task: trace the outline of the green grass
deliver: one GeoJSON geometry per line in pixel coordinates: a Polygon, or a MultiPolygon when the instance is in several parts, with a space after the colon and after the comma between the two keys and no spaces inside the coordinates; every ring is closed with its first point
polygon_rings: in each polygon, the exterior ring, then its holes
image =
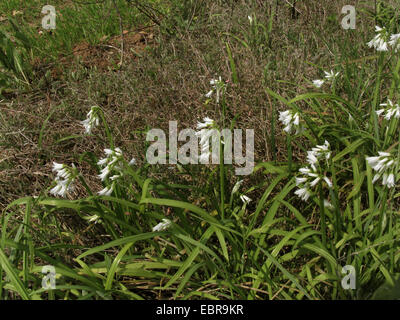
{"type": "MultiPolygon", "coordinates": [[[[153,23],[143,11],[123,0],[106,2],[95,5],[85,5],[72,1],[54,2],[60,13],[56,31],[38,36],[43,1],[10,1],[0,4],[0,11],[10,16],[15,9],[24,13],[13,17],[18,23],[18,30],[3,22],[0,31],[6,35],[26,34],[27,42],[6,40],[0,48],[6,51],[4,97],[0,104],[0,167],[7,183],[0,185],[0,202],[3,207],[0,217],[0,299],[263,299],[279,300],[324,299],[398,299],[400,215],[397,188],[385,188],[381,179],[373,183],[375,172],[365,159],[382,151],[390,152],[398,162],[400,153],[398,119],[385,120],[374,112],[388,99],[398,102],[400,61],[399,53],[379,53],[365,45],[374,35],[375,19],[393,33],[399,32],[395,4],[379,4],[376,13],[372,1],[365,1],[357,11],[357,30],[340,30],[339,3],[321,3],[297,1],[298,16],[285,4],[244,1],[239,4],[232,1],[147,1],[148,5],[160,11],[164,17],[153,31],[155,39],[139,57],[104,70],[97,68],[95,59],[91,68],[75,60],[61,65],[62,76],[50,75],[52,64],[69,55],[77,44],[87,42],[95,47],[120,34],[120,13],[124,30],[133,30],[153,23]],[[171,167],[147,164],[144,157],[146,150],[145,133],[151,128],[166,128],[169,120],[179,120],[179,126],[192,127],[206,115],[216,120],[216,127],[255,128],[255,169],[234,192],[238,178],[232,165],[180,165],[171,167]],[[318,163],[318,171],[332,181],[331,189],[323,179],[317,182],[308,201],[301,201],[296,194],[299,169],[306,165],[307,151],[329,140],[331,157],[318,163]],[[97,161],[104,156],[103,148],[122,148],[121,170],[122,176],[109,196],[99,196],[96,192],[114,183],[109,178],[102,182],[96,177],[102,170],[97,161]],[[75,188],[66,199],[51,196],[53,161],[76,165],[75,188]],[[285,134],[277,112],[289,109],[298,113],[305,130],[297,134],[285,134]],[[91,135],[85,135],[79,122],[95,104],[99,113],[100,124],[91,135]],[[228,81],[219,101],[203,98],[209,88],[209,80],[220,75],[228,81]],[[341,284],[344,265],[354,266],[356,273],[356,290],[344,290],[341,284]],[[56,289],[42,289],[42,268],[47,264],[56,269],[56,289]],[[332,69],[341,75],[318,90],[310,83],[332,69]],[[165,231],[151,231],[165,217],[172,222],[165,231]],[[44,70],[31,68],[36,58],[42,61],[44,70]],[[253,200],[247,205],[240,199],[244,194],[253,200]],[[138,164],[127,164],[134,155],[138,164]],[[331,207],[325,206],[324,199],[329,199],[331,207]]],[[[400,176],[398,164],[395,169],[396,179],[400,176]]]]}

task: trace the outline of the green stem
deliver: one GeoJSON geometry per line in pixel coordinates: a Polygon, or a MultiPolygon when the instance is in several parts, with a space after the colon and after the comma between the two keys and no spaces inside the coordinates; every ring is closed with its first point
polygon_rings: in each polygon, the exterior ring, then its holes
{"type": "Polygon", "coordinates": [[[377,237],[380,237],[382,234],[383,230],[382,225],[385,213],[386,208],[386,204],[388,196],[388,190],[386,187],[384,193],[382,200],[381,209],[379,217],[379,221],[377,231],[377,237]]]}
{"type": "Polygon", "coordinates": [[[292,153],[291,136],[289,135],[287,135],[287,140],[288,156],[288,170],[290,175],[289,178],[289,180],[292,174],[292,153]]]}
{"type": "Polygon", "coordinates": [[[384,53],[381,53],[379,58],[378,67],[378,71],[376,81],[372,105],[371,116],[370,114],[371,119],[370,120],[373,125],[374,129],[375,138],[379,141],[379,129],[377,116],[376,111],[376,107],[378,103],[378,102],[380,87],[381,78],[383,66],[384,57],[384,53]]]}
{"type": "Polygon", "coordinates": [[[109,128],[104,116],[104,113],[102,109],[98,109],[100,110],[100,115],[105,128],[106,134],[110,144],[110,149],[114,150],[114,145],[112,136],[109,128]]]}
{"type": "Polygon", "coordinates": [[[319,185],[319,202],[321,218],[321,225],[322,241],[324,248],[327,249],[327,245],[326,228],[326,221],[324,203],[324,199],[322,187],[322,183],[320,180],[319,185]]]}
{"type": "Polygon", "coordinates": [[[224,149],[222,143],[220,139],[220,165],[219,163],[220,169],[219,167],[220,175],[220,204],[221,216],[224,220],[225,217],[225,213],[224,211],[225,205],[225,177],[224,158],[224,149]]]}

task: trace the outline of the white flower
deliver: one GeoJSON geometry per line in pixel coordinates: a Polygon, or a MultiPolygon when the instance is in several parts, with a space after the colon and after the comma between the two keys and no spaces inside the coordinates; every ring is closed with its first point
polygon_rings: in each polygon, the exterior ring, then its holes
{"type": "Polygon", "coordinates": [[[253,18],[249,15],[248,14],[248,19],[251,25],[253,22],[253,18]]]}
{"type": "Polygon", "coordinates": [[[335,73],[334,74],[333,70],[332,70],[329,72],[324,71],[325,75],[325,78],[328,80],[332,80],[338,76],[339,74],[339,72],[335,73]]]}
{"type": "Polygon", "coordinates": [[[390,120],[393,115],[396,119],[400,118],[400,107],[398,104],[394,104],[389,98],[387,103],[380,104],[380,106],[384,107],[384,108],[377,110],[376,113],[379,116],[383,114],[384,114],[384,118],[387,120],[390,120]]]}
{"type": "Polygon", "coordinates": [[[72,191],[74,189],[72,183],[72,181],[66,180],[62,180],[57,177],[55,178],[55,182],[58,184],[50,190],[50,194],[52,194],[55,196],[59,196],[64,197],[66,196],[68,192],[72,191]]]}
{"type": "Polygon", "coordinates": [[[300,124],[300,117],[298,112],[295,112],[291,110],[285,110],[287,111],[279,112],[279,119],[285,127],[284,126],[284,131],[289,134],[291,134],[293,130],[291,129],[294,128],[295,130],[295,134],[297,134],[301,133],[304,129],[300,124]]]}
{"type": "Polygon", "coordinates": [[[102,190],[98,192],[98,195],[103,196],[110,196],[113,191],[114,184],[111,185],[111,186],[103,188],[102,190]]]}
{"type": "Polygon", "coordinates": [[[312,151],[307,151],[307,159],[308,165],[299,169],[299,171],[303,176],[295,178],[298,189],[295,194],[299,196],[302,200],[307,201],[312,193],[312,189],[316,187],[320,183],[325,182],[328,188],[332,188],[332,183],[329,178],[325,176],[325,172],[321,166],[321,159],[329,160],[331,154],[329,142],[325,140],[325,143],[322,145],[318,145],[310,150],[312,151]]]}
{"type": "Polygon", "coordinates": [[[67,193],[74,189],[73,183],[76,176],[77,176],[77,172],[74,163],[71,168],[63,164],[53,162],[53,166],[52,171],[57,173],[55,180],[56,184],[49,192],[53,195],[56,196],[66,197],[67,193]]]}
{"type": "Polygon", "coordinates": [[[234,186],[232,190],[232,194],[236,194],[234,193],[238,192],[239,189],[243,182],[243,180],[239,180],[234,186]]]}
{"type": "Polygon", "coordinates": [[[198,122],[197,125],[197,129],[200,130],[195,133],[198,138],[200,138],[199,145],[200,143],[201,154],[199,158],[197,159],[202,163],[207,163],[210,155],[210,146],[209,148],[210,142],[210,138],[214,136],[215,130],[211,129],[214,124],[214,120],[211,119],[207,117],[206,117],[202,120],[205,122],[198,122]]]}
{"type": "MultiPolygon", "coordinates": [[[[319,159],[320,158],[325,157],[326,160],[329,160],[331,155],[330,146],[329,142],[326,139],[323,145],[317,145],[316,147],[312,148],[312,149],[311,153],[309,150],[308,155],[312,154],[315,157],[319,159]]],[[[315,165],[315,162],[309,162],[310,164],[314,163],[315,165]]],[[[311,157],[310,155],[310,159],[314,159],[311,157]]]]}
{"type": "Polygon", "coordinates": [[[396,53],[399,49],[400,51],[400,33],[398,34],[392,34],[390,38],[389,45],[393,47],[396,53]]]}
{"type": "Polygon", "coordinates": [[[197,127],[198,130],[210,127],[213,125],[214,121],[211,119],[207,117],[203,118],[203,120],[205,122],[199,122],[198,120],[197,127]]]}
{"type": "Polygon", "coordinates": [[[97,195],[104,196],[110,196],[113,190],[111,187],[106,187],[97,193],[99,194],[97,195]]]}
{"type": "Polygon", "coordinates": [[[161,222],[152,228],[153,233],[154,232],[159,231],[163,231],[167,229],[171,225],[171,221],[168,219],[162,219],[163,222],[161,222]]]}
{"type": "Polygon", "coordinates": [[[241,195],[240,198],[244,204],[247,204],[251,202],[253,200],[245,195],[241,195]]]}
{"type": "Polygon", "coordinates": [[[57,196],[65,197],[68,191],[72,190],[71,189],[68,185],[68,180],[62,180],[57,177],[55,178],[55,182],[58,184],[50,190],[50,194],[54,194],[52,195],[57,196]]]}
{"type": "Polygon", "coordinates": [[[325,81],[324,80],[316,79],[318,80],[313,80],[313,85],[318,88],[319,88],[323,85],[325,81]]]}
{"type": "MultiPolygon", "coordinates": [[[[109,179],[114,180],[122,176],[122,172],[124,165],[124,160],[121,148],[115,148],[114,150],[110,149],[104,149],[104,153],[106,154],[106,157],[98,161],[97,164],[102,167],[101,172],[98,176],[104,182],[110,174],[115,174],[109,179]]],[[[134,157],[129,163],[129,165],[134,165],[135,161],[134,157]]]]}
{"type": "Polygon", "coordinates": [[[97,176],[102,180],[103,182],[107,177],[110,172],[110,168],[111,167],[107,166],[101,170],[101,174],[97,176]]]}
{"type": "Polygon", "coordinates": [[[391,188],[395,186],[395,177],[394,172],[397,166],[397,161],[390,153],[386,152],[378,152],[378,156],[370,157],[366,157],[367,162],[373,169],[376,173],[371,183],[374,183],[382,177],[382,185],[391,188]]]}
{"type": "Polygon", "coordinates": [[[93,106],[87,115],[87,119],[86,119],[80,122],[85,128],[85,132],[89,135],[94,127],[99,125],[99,117],[98,115],[99,107],[95,106],[93,106]]]}
{"type": "Polygon", "coordinates": [[[53,162],[53,169],[51,170],[56,171],[58,171],[63,169],[64,165],[59,163],[53,162]]]}
{"type": "Polygon", "coordinates": [[[297,177],[295,178],[296,180],[296,186],[300,186],[298,185],[305,183],[308,179],[303,177],[301,178],[297,177]]]}
{"type": "Polygon", "coordinates": [[[60,178],[68,179],[71,175],[70,169],[66,166],[65,165],[54,162],[53,163],[53,167],[52,171],[55,172],[57,172],[57,177],[62,177],[60,178]]]}
{"type": "Polygon", "coordinates": [[[388,188],[394,187],[395,186],[394,175],[393,173],[390,173],[387,178],[386,180],[386,184],[388,188]]]}
{"type": "Polygon", "coordinates": [[[302,187],[304,188],[301,188],[295,191],[295,194],[299,196],[303,201],[307,201],[311,195],[309,191],[306,187],[302,187]]]}
{"type": "Polygon", "coordinates": [[[318,161],[317,157],[316,157],[314,152],[312,151],[308,151],[307,154],[307,161],[311,164],[316,164],[318,161]]]}
{"type": "Polygon", "coordinates": [[[327,184],[329,188],[332,188],[332,183],[328,177],[324,176],[323,179],[327,184]]]}
{"type": "Polygon", "coordinates": [[[377,35],[369,42],[367,44],[370,48],[374,48],[378,51],[388,51],[388,43],[386,42],[387,34],[386,30],[387,29],[376,26],[375,29],[377,35]]]}
{"type": "Polygon", "coordinates": [[[311,187],[315,187],[317,184],[321,179],[322,178],[318,177],[314,179],[310,184],[311,187]]]}
{"type": "Polygon", "coordinates": [[[216,92],[216,102],[219,103],[221,91],[222,90],[225,88],[225,84],[222,80],[220,75],[219,78],[220,79],[212,79],[210,80],[210,84],[213,88],[206,94],[204,95],[208,98],[210,98],[215,90],[216,92]]]}

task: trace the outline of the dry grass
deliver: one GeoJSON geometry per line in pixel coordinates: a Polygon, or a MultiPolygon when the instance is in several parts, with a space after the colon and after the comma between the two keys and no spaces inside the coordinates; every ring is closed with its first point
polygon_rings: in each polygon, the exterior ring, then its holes
{"type": "MultiPolygon", "coordinates": [[[[83,151],[91,151],[99,156],[106,145],[102,132],[96,130],[94,136],[82,138],[83,131],[78,121],[83,120],[91,105],[98,105],[103,108],[118,145],[128,154],[144,160],[145,137],[142,132],[148,128],[168,129],[168,121],[177,120],[180,128],[193,127],[199,118],[206,115],[218,119],[218,112],[213,105],[205,105],[204,93],[209,90],[209,80],[217,74],[230,81],[227,95],[230,118],[240,113],[237,128],[255,128],[255,161],[271,160],[276,154],[278,160],[285,158],[286,148],[280,128],[274,133],[271,129],[272,110],[282,108],[266,94],[264,89],[266,85],[286,97],[291,97],[311,87],[308,81],[319,77],[321,73],[316,67],[327,70],[335,64],[344,62],[340,57],[369,55],[364,45],[366,39],[372,34],[373,24],[362,12],[358,11],[356,32],[342,30],[340,10],[342,6],[356,1],[309,1],[297,1],[296,8],[298,14],[292,16],[292,9],[281,1],[238,1],[233,5],[219,4],[214,1],[203,1],[203,6],[194,8],[190,25],[175,25],[176,34],[168,35],[155,28],[151,33],[153,38],[149,43],[143,42],[137,33],[130,33],[127,39],[128,49],[122,69],[114,68],[115,62],[108,58],[116,48],[92,47],[78,43],[76,48],[83,49],[84,56],[79,59],[63,61],[44,88],[10,97],[0,103],[0,207],[4,207],[11,201],[21,196],[37,194],[51,184],[51,161],[68,163],[77,161],[77,156],[83,151]],[[260,52],[257,48],[249,49],[225,33],[230,33],[240,37],[249,30],[247,15],[255,12],[260,22],[268,19],[274,6],[277,10],[270,39],[269,48],[260,52]],[[233,85],[225,43],[229,43],[233,53],[240,82],[233,85]],[[45,126],[42,145],[39,149],[39,135],[45,120],[52,111],[54,112],[45,126]],[[277,142],[277,149],[273,150],[270,142],[273,134],[277,142]],[[76,138],[58,142],[61,138],[72,135],[76,138]],[[142,57],[132,54],[131,48],[138,52],[142,57]],[[347,47],[339,47],[340,43],[346,43],[347,47]]],[[[108,44],[120,48],[114,37],[108,44]]],[[[358,7],[372,7],[373,0],[358,7]]],[[[94,178],[91,185],[98,190],[94,178]]]]}

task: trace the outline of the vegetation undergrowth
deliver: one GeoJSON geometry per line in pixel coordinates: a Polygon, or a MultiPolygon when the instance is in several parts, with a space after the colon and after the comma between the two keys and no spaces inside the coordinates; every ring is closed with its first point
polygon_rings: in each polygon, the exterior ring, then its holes
{"type": "MultiPolygon", "coordinates": [[[[101,142],[103,153],[84,150],[70,162],[51,161],[54,181],[38,195],[20,198],[7,205],[1,214],[0,265],[0,299],[245,299],[399,299],[400,252],[399,248],[400,228],[398,181],[400,176],[399,117],[400,31],[392,12],[382,5],[371,19],[377,22],[372,40],[360,45],[369,48],[371,56],[367,58],[335,54],[335,65],[319,67],[322,77],[297,87],[280,80],[278,88],[263,79],[258,80],[271,104],[284,107],[282,111],[272,107],[270,135],[266,138],[273,150],[284,149],[286,156],[265,161],[258,160],[250,177],[235,176],[235,166],[221,161],[219,165],[178,164],[169,168],[170,175],[160,175],[163,165],[146,163],[146,149],[140,157],[134,157],[118,146],[115,127],[107,119],[107,110],[99,105],[87,105],[87,118],[81,121],[79,138],[86,141],[95,136],[101,142]],[[84,226],[84,235],[93,240],[86,243],[75,241],[74,231],[67,232],[65,226],[68,217],[78,218],[84,226]],[[46,265],[55,267],[55,289],[44,286],[42,269],[46,265]],[[343,282],[345,266],[354,268],[354,287],[349,290],[343,282]],[[88,180],[94,177],[98,180],[97,189],[88,180]],[[80,189],[79,198],[73,193],[80,189]],[[285,135],[278,141],[278,133],[285,135]]],[[[237,112],[229,105],[243,75],[231,39],[258,59],[270,54],[277,6],[271,8],[269,17],[263,23],[254,13],[245,17],[248,29],[225,32],[224,44],[230,81],[218,76],[211,79],[209,88],[199,98],[210,116],[189,125],[195,128],[204,157],[209,157],[210,129],[240,129],[241,112],[237,112]]],[[[206,9],[199,9],[197,1],[190,1],[191,5],[173,7],[183,15],[166,19],[161,27],[171,38],[193,31],[204,16],[206,9]]],[[[15,62],[4,66],[22,82],[25,75],[15,62]]],[[[224,159],[225,137],[220,137],[217,143],[220,161],[224,159]]],[[[39,142],[41,147],[45,133],[41,128],[39,142]]],[[[271,66],[267,65],[263,71],[266,78],[271,66]]],[[[72,140],[77,137],[63,137],[72,140]]]]}

